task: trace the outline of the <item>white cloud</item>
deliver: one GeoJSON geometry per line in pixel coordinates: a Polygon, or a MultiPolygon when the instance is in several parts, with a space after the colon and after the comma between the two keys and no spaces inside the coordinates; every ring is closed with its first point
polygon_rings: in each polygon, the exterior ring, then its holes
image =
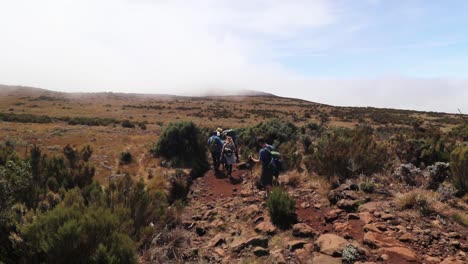
{"type": "MultiPolygon", "coordinates": [[[[344,10],[336,4],[323,0],[310,1],[304,0],[291,1],[243,0],[236,1],[220,0],[191,1],[167,0],[44,0],[40,1],[28,0],[0,1],[0,83],[28,85],[63,91],[109,91],[186,94],[196,94],[208,89],[255,89],[291,97],[301,97],[320,102],[344,105],[368,105],[453,111],[451,105],[445,100],[440,104],[429,99],[441,89],[449,90],[452,95],[464,86],[442,81],[380,78],[375,80],[324,80],[310,79],[281,64],[278,58],[301,53],[318,54],[329,46],[348,38],[327,39],[322,32],[339,23],[344,10]],[[411,87],[425,87],[430,84],[427,100],[415,103],[417,94],[411,94],[408,99],[397,97],[398,93],[393,93],[396,86],[403,91],[411,87]]],[[[354,25],[344,25],[350,29],[354,29],[354,25]]]]}

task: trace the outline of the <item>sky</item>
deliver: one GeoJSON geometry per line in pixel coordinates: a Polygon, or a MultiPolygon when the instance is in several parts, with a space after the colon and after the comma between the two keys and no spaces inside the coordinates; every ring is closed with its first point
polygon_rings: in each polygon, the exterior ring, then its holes
{"type": "Polygon", "coordinates": [[[282,96],[300,98],[321,103],[346,106],[368,106],[451,112],[468,111],[468,0],[335,0],[291,0],[285,1],[269,0],[185,0],[0,0],[0,84],[31,86],[66,92],[98,92],[161,93],[183,95],[201,95],[211,91],[258,90],[282,96]]]}

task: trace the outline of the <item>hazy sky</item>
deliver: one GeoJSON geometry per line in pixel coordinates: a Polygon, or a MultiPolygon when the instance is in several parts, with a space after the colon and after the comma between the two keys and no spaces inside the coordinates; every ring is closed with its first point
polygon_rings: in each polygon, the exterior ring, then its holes
{"type": "Polygon", "coordinates": [[[108,91],[151,93],[199,94],[209,90],[253,89],[290,97],[297,97],[328,104],[391,107],[454,112],[459,108],[468,113],[468,0],[436,0],[358,0],[354,1],[298,0],[269,1],[263,0],[158,0],[0,0],[0,83],[40,87],[54,90],[87,92],[108,91]]]}

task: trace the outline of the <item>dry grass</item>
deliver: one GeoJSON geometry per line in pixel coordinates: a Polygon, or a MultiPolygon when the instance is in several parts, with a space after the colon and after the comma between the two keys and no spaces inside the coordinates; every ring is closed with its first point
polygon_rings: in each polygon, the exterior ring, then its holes
{"type": "Polygon", "coordinates": [[[453,214],[452,217],[455,221],[466,227],[468,227],[468,214],[466,213],[461,212],[457,212],[453,214]]]}
{"type": "Polygon", "coordinates": [[[419,209],[422,214],[429,214],[434,212],[436,203],[438,200],[438,195],[436,192],[420,189],[415,189],[407,193],[403,194],[396,197],[396,203],[399,208],[403,210],[406,209],[419,209]]]}
{"type": "Polygon", "coordinates": [[[292,187],[298,187],[303,180],[303,176],[301,173],[295,172],[289,172],[286,179],[286,184],[292,187]]]}

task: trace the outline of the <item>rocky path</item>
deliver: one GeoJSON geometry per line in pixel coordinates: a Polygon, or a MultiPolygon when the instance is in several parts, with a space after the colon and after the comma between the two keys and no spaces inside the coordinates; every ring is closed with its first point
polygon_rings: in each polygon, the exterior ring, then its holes
{"type": "Polygon", "coordinates": [[[226,263],[374,263],[467,263],[467,229],[449,220],[438,217],[423,218],[413,212],[397,210],[391,194],[387,191],[377,192],[371,195],[360,192],[354,184],[345,184],[323,196],[310,189],[288,187],[289,192],[296,200],[299,223],[288,230],[280,230],[270,222],[263,192],[253,188],[249,170],[239,170],[235,168],[233,173],[234,183],[223,177],[217,178],[213,171],[194,181],[183,218],[184,226],[192,235],[193,262],[226,263]]]}

